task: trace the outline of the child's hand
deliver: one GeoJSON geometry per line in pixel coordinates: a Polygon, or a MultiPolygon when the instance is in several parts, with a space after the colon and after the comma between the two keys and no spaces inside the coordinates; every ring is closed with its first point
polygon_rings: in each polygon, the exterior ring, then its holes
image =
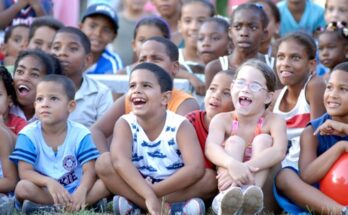
{"type": "Polygon", "coordinates": [[[232,178],[235,185],[240,186],[248,184],[254,184],[254,178],[253,173],[258,171],[258,168],[253,167],[248,165],[244,163],[239,163],[239,165],[235,165],[233,166],[229,165],[228,171],[232,178]]]}
{"type": "Polygon", "coordinates": [[[147,210],[148,210],[149,214],[154,215],[160,215],[161,213],[161,203],[159,199],[154,195],[152,197],[148,198],[145,199],[145,202],[147,210]]]}
{"type": "Polygon", "coordinates": [[[55,204],[67,206],[72,202],[70,195],[64,187],[59,183],[53,179],[50,179],[46,184],[48,191],[53,199],[54,203],[55,204]]]}
{"type": "Polygon", "coordinates": [[[225,190],[231,186],[233,182],[233,180],[232,178],[226,169],[222,168],[218,168],[217,175],[218,184],[218,188],[220,192],[225,190]]]}
{"type": "Polygon", "coordinates": [[[321,135],[329,135],[346,136],[347,134],[347,129],[348,125],[344,123],[332,120],[327,120],[321,125],[320,125],[314,133],[314,135],[317,135],[318,133],[321,135]]]}
{"type": "Polygon", "coordinates": [[[73,212],[75,212],[85,208],[86,206],[86,202],[85,204],[87,194],[87,190],[82,187],[79,187],[72,195],[71,199],[72,201],[68,208],[68,211],[73,212]]]}
{"type": "Polygon", "coordinates": [[[199,79],[195,76],[194,77],[196,78],[192,78],[191,77],[190,82],[194,88],[197,94],[197,95],[201,95],[201,96],[205,95],[205,84],[199,79]]]}

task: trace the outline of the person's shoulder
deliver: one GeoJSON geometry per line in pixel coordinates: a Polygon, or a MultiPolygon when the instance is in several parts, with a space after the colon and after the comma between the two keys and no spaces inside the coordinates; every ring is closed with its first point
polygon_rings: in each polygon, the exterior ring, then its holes
{"type": "Polygon", "coordinates": [[[220,61],[220,58],[213,60],[208,63],[205,68],[207,69],[205,70],[212,70],[216,69],[220,70],[222,69],[220,61]]]}
{"type": "Polygon", "coordinates": [[[37,132],[38,129],[41,129],[41,122],[38,120],[35,121],[30,123],[23,128],[19,133],[19,134],[23,134],[27,135],[37,132]]]}
{"type": "Polygon", "coordinates": [[[324,113],[324,114],[317,118],[310,121],[309,124],[310,125],[311,125],[316,128],[320,125],[324,123],[326,120],[331,119],[331,117],[328,113],[324,113]]]}
{"type": "Polygon", "coordinates": [[[276,4],[279,10],[283,9],[287,7],[287,1],[285,0],[281,0],[283,1],[280,1],[276,4]]]}
{"type": "Polygon", "coordinates": [[[317,75],[312,75],[311,79],[308,82],[306,87],[306,91],[318,92],[318,89],[325,89],[326,84],[325,83],[324,79],[321,77],[317,75]]]}

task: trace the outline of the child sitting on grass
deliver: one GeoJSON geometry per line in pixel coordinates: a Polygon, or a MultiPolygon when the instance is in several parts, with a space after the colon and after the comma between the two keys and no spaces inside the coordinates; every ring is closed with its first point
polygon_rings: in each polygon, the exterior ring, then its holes
{"type": "Polygon", "coordinates": [[[40,119],[25,127],[19,134],[15,149],[9,158],[18,165],[18,170],[21,181],[17,184],[15,192],[16,199],[23,204],[22,209],[25,214],[45,211],[52,212],[57,211],[58,205],[69,211],[77,211],[84,208],[86,204],[89,191],[93,185],[96,179],[94,167],[94,162],[99,155],[99,153],[94,144],[90,133],[88,129],[82,125],[68,120],[69,113],[74,110],[76,103],[74,99],[75,89],[74,83],[66,77],[61,75],[48,75],[38,84],[35,105],[36,116],[40,119]]]}

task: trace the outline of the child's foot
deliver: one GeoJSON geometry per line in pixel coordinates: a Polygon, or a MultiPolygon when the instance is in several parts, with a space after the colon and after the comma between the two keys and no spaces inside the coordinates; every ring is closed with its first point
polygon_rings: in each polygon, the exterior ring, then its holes
{"type": "Polygon", "coordinates": [[[250,185],[243,188],[243,204],[242,206],[243,214],[255,214],[262,211],[263,207],[263,193],[260,187],[254,185],[250,185]]]}
{"type": "Polygon", "coordinates": [[[212,205],[213,210],[216,214],[221,215],[230,215],[237,214],[242,205],[243,201],[243,196],[242,191],[240,187],[231,187],[225,191],[219,193],[214,199],[212,205]]]}
{"type": "Polygon", "coordinates": [[[205,213],[205,205],[203,200],[199,198],[194,198],[190,199],[185,202],[181,202],[171,203],[170,206],[170,214],[174,215],[177,214],[204,215],[205,213]]]}
{"type": "Polygon", "coordinates": [[[115,195],[113,199],[113,213],[117,215],[140,215],[142,210],[125,198],[121,196],[115,195]]]}
{"type": "Polygon", "coordinates": [[[7,195],[3,194],[0,193],[0,214],[9,215],[11,215],[13,213],[14,207],[14,198],[8,197],[7,195]]]}
{"type": "Polygon", "coordinates": [[[35,203],[31,201],[27,200],[24,200],[22,207],[22,213],[27,214],[34,214],[47,212],[48,213],[53,213],[62,212],[64,211],[60,211],[59,208],[53,205],[46,205],[35,203]]]}

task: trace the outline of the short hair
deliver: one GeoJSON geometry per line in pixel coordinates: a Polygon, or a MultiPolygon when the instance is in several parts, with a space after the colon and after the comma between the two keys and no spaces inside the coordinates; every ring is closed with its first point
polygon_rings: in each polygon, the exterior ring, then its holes
{"type": "Polygon", "coordinates": [[[59,29],[56,34],[55,37],[56,37],[58,33],[67,33],[76,35],[79,39],[79,41],[84,49],[86,54],[89,54],[91,51],[91,44],[89,39],[86,35],[86,34],[81,31],[80,29],[73,27],[64,27],[60,29],[59,29]]]}
{"type": "Polygon", "coordinates": [[[12,35],[13,30],[18,27],[25,27],[29,29],[29,26],[25,24],[17,24],[19,25],[14,25],[9,27],[9,28],[5,30],[4,39],[4,43],[7,43],[10,38],[12,35]]]}
{"type": "Polygon", "coordinates": [[[161,92],[164,93],[162,92],[172,91],[173,89],[173,80],[171,77],[164,69],[157,65],[156,64],[144,62],[137,65],[132,69],[132,73],[136,70],[141,70],[141,69],[149,71],[154,74],[160,86],[161,92]]]}
{"type": "Polygon", "coordinates": [[[246,3],[240,5],[235,9],[233,11],[230,18],[230,23],[232,26],[234,19],[235,15],[239,12],[243,10],[251,10],[259,15],[261,19],[260,20],[263,27],[264,28],[266,28],[268,26],[269,20],[267,15],[263,9],[262,5],[255,3],[246,3]]]}
{"type": "Polygon", "coordinates": [[[41,27],[47,27],[57,31],[63,27],[64,27],[64,24],[58,20],[50,16],[42,16],[44,17],[39,17],[35,18],[31,25],[29,29],[29,41],[32,39],[37,29],[41,27]]]}
{"type": "Polygon", "coordinates": [[[63,88],[65,93],[69,100],[74,100],[76,90],[74,82],[69,78],[64,75],[55,74],[51,74],[46,76],[39,82],[53,82],[62,85],[63,88]]]}
{"type": "Polygon", "coordinates": [[[237,77],[240,71],[243,67],[248,66],[252,67],[260,71],[263,75],[266,81],[266,86],[268,90],[268,91],[273,92],[275,91],[276,83],[276,75],[272,69],[265,63],[257,59],[249,59],[237,68],[235,74],[235,78],[237,77]]]}
{"type": "Polygon", "coordinates": [[[149,38],[144,42],[151,41],[155,41],[160,43],[164,45],[166,50],[167,55],[169,56],[170,60],[174,62],[179,60],[179,54],[177,46],[171,41],[168,39],[162,37],[156,36],[154,37],[149,38]]]}
{"type": "Polygon", "coordinates": [[[346,72],[348,72],[348,62],[345,62],[341,63],[335,66],[332,71],[331,73],[334,71],[338,70],[346,72]]]}
{"type": "Polygon", "coordinates": [[[15,89],[13,85],[13,80],[11,75],[8,71],[5,66],[0,66],[0,80],[2,80],[4,84],[5,89],[8,95],[11,98],[14,105],[18,105],[18,102],[16,93],[15,89]]]}
{"type": "Polygon", "coordinates": [[[183,0],[183,3],[181,8],[183,8],[183,7],[192,3],[196,3],[197,2],[202,4],[207,7],[210,11],[210,17],[212,17],[216,14],[216,10],[214,5],[210,2],[212,1],[206,0],[183,0]]]}
{"type": "Polygon", "coordinates": [[[214,16],[216,17],[210,17],[205,20],[202,25],[206,23],[212,22],[216,23],[223,28],[226,33],[228,33],[229,29],[229,22],[225,19],[219,16],[214,16]]]}
{"type": "Polygon", "coordinates": [[[269,7],[272,14],[274,18],[276,23],[280,23],[281,19],[281,16],[278,8],[274,2],[270,0],[249,0],[250,3],[265,3],[269,7]]]}
{"type": "Polygon", "coordinates": [[[281,43],[291,40],[294,41],[305,48],[305,50],[310,60],[311,60],[315,59],[316,55],[317,47],[315,41],[312,36],[311,36],[307,33],[300,31],[296,31],[298,32],[293,32],[288,34],[281,38],[277,40],[276,47],[276,52],[278,52],[279,47],[281,43]]]}
{"type": "Polygon", "coordinates": [[[62,74],[61,66],[60,65],[59,61],[57,61],[57,59],[51,55],[43,51],[38,49],[33,49],[35,50],[29,50],[21,51],[18,56],[14,64],[14,70],[15,72],[17,68],[20,61],[24,58],[28,56],[32,56],[39,60],[40,62],[43,66],[46,71],[46,74],[62,74]]]}
{"type": "Polygon", "coordinates": [[[133,39],[135,39],[137,35],[139,27],[144,26],[154,26],[158,28],[162,33],[164,38],[169,39],[170,39],[170,28],[168,24],[163,18],[156,16],[148,16],[139,20],[136,25],[134,30],[133,39]]]}

